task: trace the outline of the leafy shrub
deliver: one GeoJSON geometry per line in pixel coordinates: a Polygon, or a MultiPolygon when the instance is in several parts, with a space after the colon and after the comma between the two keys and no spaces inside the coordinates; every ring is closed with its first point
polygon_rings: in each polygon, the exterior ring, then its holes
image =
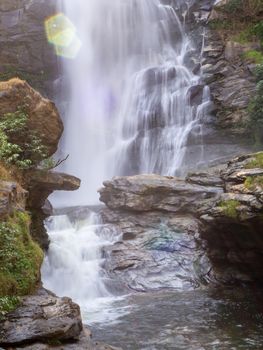
{"type": "Polygon", "coordinates": [[[260,65],[259,65],[256,67],[254,72],[257,82],[261,82],[259,81],[263,80],[263,64],[262,64],[260,65]]]}
{"type": "Polygon", "coordinates": [[[261,42],[262,44],[263,42],[263,20],[262,20],[254,26],[252,30],[253,32],[258,38],[261,42]]]}
{"type": "Polygon", "coordinates": [[[21,108],[15,112],[5,114],[0,121],[0,160],[4,162],[7,165],[14,165],[19,168],[24,169],[28,169],[36,166],[39,162],[47,157],[47,148],[43,145],[40,137],[33,131],[28,128],[27,124],[28,116],[21,108]]]}

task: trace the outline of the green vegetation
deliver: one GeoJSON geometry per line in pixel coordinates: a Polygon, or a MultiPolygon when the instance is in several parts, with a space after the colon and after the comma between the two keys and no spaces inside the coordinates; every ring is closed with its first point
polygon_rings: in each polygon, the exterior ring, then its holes
{"type": "Polygon", "coordinates": [[[226,216],[230,218],[236,219],[238,216],[237,207],[240,206],[240,202],[236,200],[228,200],[224,201],[221,201],[219,204],[219,206],[222,210],[225,216],[226,216]]]}
{"type": "Polygon", "coordinates": [[[47,148],[42,143],[41,137],[31,130],[29,128],[27,124],[28,116],[24,110],[21,108],[13,113],[8,113],[3,116],[0,121],[0,160],[7,166],[13,165],[20,169],[28,169],[36,166],[40,162],[47,157],[47,148]]]}
{"type": "Polygon", "coordinates": [[[0,297],[0,321],[4,316],[5,314],[12,311],[19,305],[20,301],[19,297],[13,296],[8,296],[4,297],[0,297]]]}
{"type": "Polygon", "coordinates": [[[263,64],[263,53],[260,52],[255,50],[250,50],[244,53],[244,58],[253,62],[257,64],[263,64]]]}
{"type": "Polygon", "coordinates": [[[28,214],[24,212],[17,211],[5,221],[0,223],[0,300],[8,296],[16,296],[27,295],[35,289],[36,285],[40,278],[40,268],[43,258],[43,253],[39,246],[32,240],[29,232],[30,218],[28,214]]]}
{"type": "Polygon", "coordinates": [[[251,190],[255,190],[258,186],[262,188],[263,186],[263,176],[259,175],[261,176],[251,176],[247,177],[247,178],[244,184],[247,189],[251,190]]]}
{"type": "Polygon", "coordinates": [[[263,9],[263,5],[262,0],[229,0],[225,5],[220,7],[221,11],[241,21],[243,20],[247,20],[248,18],[259,17],[262,13],[263,9]]]}
{"type": "Polygon", "coordinates": [[[246,164],[245,168],[248,169],[259,168],[263,169],[263,152],[260,152],[256,154],[255,155],[251,161],[246,164]]]}
{"type": "Polygon", "coordinates": [[[263,11],[263,4],[262,0],[231,0],[223,6],[218,6],[216,11],[222,13],[224,18],[216,19],[210,22],[211,29],[214,29],[228,32],[229,36],[235,41],[245,44],[249,42],[259,42],[263,43],[263,23],[262,19],[263,11]]]}

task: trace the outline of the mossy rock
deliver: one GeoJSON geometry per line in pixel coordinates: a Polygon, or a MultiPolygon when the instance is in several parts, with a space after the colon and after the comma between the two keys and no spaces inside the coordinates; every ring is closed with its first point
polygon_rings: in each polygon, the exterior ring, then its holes
{"type": "Polygon", "coordinates": [[[250,169],[257,168],[263,169],[263,152],[258,152],[260,153],[255,154],[251,160],[251,161],[248,162],[245,166],[246,169],[250,169]]]}
{"type": "Polygon", "coordinates": [[[43,253],[39,246],[33,241],[29,233],[30,219],[28,213],[16,211],[6,222],[1,222],[0,225],[0,297],[15,296],[23,296],[31,293],[35,288],[40,279],[40,269],[43,259],[43,253]]]}
{"type": "Polygon", "coordinates": [[[218,206],[222,209],[223,214],[228,217],[233,219],[237,219],[238,217],[238,213],[237,209],[240,205],[240,202],[236,200],[228,200],[224,201],[221,201],[218,206]]]}
{"type": "Polygon", "coordinates": [[[251,176],[247,177],[246,182],[245,180],[244,186],[249,190],[256,190],[257,187],[263,188],[263,176],[261,175],[257,176],[251,176]]]}

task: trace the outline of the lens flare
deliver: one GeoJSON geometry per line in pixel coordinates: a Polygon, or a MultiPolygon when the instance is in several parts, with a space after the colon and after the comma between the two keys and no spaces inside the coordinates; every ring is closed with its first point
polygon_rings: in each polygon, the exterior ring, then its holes
{"type": "Polygon", "coordinates": [[[60,13],[50,17],[45,20],[45,27],[47,39],[50,44],[54,45],[55,51],[58,56],[60,56],[72,59],[76,57],[81,47],[82,43],[77,34],[76,28],[69,18],[62,13],[60,13]]]}

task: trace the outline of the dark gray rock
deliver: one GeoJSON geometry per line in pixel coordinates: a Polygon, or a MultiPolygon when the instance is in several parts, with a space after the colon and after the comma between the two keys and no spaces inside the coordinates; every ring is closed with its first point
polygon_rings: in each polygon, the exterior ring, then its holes
{"type": "Polygon", "coordinates": [[[14,344],[25,344],[41,341],[46,341],[46,342],[54,340],[59,341],[77,340],[82,330],[82,323],[80,313],[80,309],[78,305],[72,302],[72,300],[68,298],[59,298],[50,292],[43,289],[40,289],[35,295],[26,297],[23,300],[20,306],[14,311],[8,314],[5,320],[0,322],[0,346],[14,346],[14,344]]]}

